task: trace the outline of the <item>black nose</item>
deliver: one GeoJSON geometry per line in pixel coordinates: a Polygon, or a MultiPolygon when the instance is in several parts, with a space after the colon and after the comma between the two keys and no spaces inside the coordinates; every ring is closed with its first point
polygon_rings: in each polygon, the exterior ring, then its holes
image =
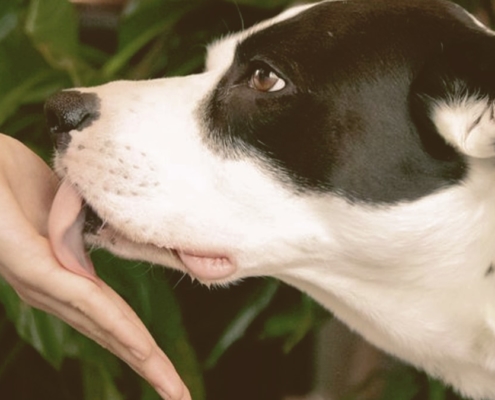
{"type": "Polygon", "coordinates": [[[71,136],[70,132],[75,130],[81,131],[88,126],[99,117],[99,98],[93,93],[82,93],[78,91],[64,91],[55,94],[48,98],[44,107],[45,116],[48,128],[56,147],[61,151],[66,148],[70,142],[71,136]]]}

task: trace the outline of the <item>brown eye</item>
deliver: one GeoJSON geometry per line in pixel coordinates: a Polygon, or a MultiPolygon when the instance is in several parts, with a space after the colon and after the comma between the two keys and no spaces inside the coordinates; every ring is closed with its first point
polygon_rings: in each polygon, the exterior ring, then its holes
{"type": "Polygon", "coordinates": [[[276,73],[271,70],[267,68],[257,68],[254,72],[249,81],[249,86],[254,89],[261,92],[275,92],[280,90],[284,88],[286,84],[284,80],[279,77],[276,73]]]}

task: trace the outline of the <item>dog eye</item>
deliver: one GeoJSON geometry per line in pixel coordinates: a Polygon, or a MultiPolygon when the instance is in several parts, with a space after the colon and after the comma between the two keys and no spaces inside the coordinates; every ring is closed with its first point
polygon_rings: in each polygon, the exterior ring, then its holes
{"type": "Polygon", "coordinates": [[[279,77],[276,73],[269,69],[265,67],[261,67],[256,69],[251,77],[249,82],[249,86],[254,89],[261,92],[274,92],[282,90],[286,85],[285,81],[279,77]]]}

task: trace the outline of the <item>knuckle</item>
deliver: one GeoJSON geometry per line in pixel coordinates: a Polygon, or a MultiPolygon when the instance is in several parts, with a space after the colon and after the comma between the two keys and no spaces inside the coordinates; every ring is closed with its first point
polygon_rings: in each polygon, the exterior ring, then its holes
{"type": "Polygon", "coordinates": [[[87,316],[92,314],[94,310],[98,310],[101,305],[101,291],[94,284],[90,284],[77,293],[70,294],[71,298],[67,299],[71,307],[78,311],[87,316]]]}
{"type": "Polygon", "coordinates": [[[29,306],[37,308],[42,308],[42,302],[37,299],[38,297],[36,292],[29,288],[25,287],[21,288],[15,288],[15,290],[21,301],[29,306]]]}

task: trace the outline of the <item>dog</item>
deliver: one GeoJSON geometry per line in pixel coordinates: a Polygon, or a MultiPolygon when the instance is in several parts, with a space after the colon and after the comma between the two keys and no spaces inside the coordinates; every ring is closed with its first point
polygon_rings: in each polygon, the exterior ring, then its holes
{"type": "Polygon", "coordinates": [[[69,269],[89,274],[91,266],[82,249],[81,231],[89,245],[103,247],[122,257],[144,260],[181,270],[207,285],[224,285],[250,276],[272,276],[307,293],[374,345],[446,382],[465,396],[475,399],[495,399],[495,95],[495,34],[454,3],[442,0],[332,0],[293,7],[275,18],[221,39],[208,47],[205,71],[194,75],[136,82],[118,81],[97,87],[66,90],[48,99],[45,108],[49,128],[57,144],[54,167],[63,182],[50,217],[52,247],[60,261],[69,269]]]}

